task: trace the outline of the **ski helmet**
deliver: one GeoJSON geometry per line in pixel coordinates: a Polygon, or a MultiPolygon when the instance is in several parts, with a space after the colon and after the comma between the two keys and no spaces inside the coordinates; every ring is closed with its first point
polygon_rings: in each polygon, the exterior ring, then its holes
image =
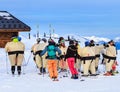
{"type": "Polygon", "coordinates": [[[85,46],[89,46],[90,42],[88,41],[86,41],[85,44],[85,46]]]}
{"type": "Polygon", "coordinates": [[[69,45],[74,45],[74,41],[72,40],[70,40],[69,43],[69,45]]]}
{"type": "Polygon", "coordinates": [[[18,36],[18,38],[17,36],[19,42],[20,40],[21,42],[22,38],[18,36]]]}
{"type": "Polygon", "coordinates": [[[42,41],[47,42],[46,38],[42,38],[42,41]]]}
{"type": "Polygon", "coordinates": [[[55,45],[55,41],[54,40],[50,38],[48,41],[49,45],[55,45]]]}
{"type": "Polygon", "coordinates": [[[39,38],[38,37],[37,42],[40,42],[42,40],[39,38]]]}
{"type": "Polygon", "coordinates": [[[94,40],[90,40],[89,46],[90,45],[91,46],[95,46],[94,42],[95,44],[94,40]]]}

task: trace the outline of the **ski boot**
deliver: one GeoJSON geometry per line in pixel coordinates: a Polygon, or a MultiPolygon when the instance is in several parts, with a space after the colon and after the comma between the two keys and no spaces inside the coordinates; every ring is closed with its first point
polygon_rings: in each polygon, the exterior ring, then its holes
{"type": "Polygon", "coordinates": [[[21,75],[21,66],[17,66],[18,75],[21,75]]]}
{"type": "Polygon", "coordinates": [[[13,76],[15,73],[15,66],[11,66],[11,71],[13,76]]]}

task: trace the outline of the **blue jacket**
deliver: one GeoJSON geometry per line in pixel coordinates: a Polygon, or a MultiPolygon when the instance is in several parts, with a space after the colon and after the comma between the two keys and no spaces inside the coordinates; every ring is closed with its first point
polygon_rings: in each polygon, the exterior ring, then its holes
{"type": "MultiPolygon", "coordinates": [[[[46,46],[44,50],[40,53],[40,56],[43,56],[48,50],[48,46],[50,45],[46,46]]],[[[61,51],[56,45],[55,47],[55,52],[58,52],[59,57],[61,55],[61,51]]],[[[57,59],[57,54],[56,57],[53,59],[57,59]]],[[[46,59],[51,59],[49,57],[46,59]]]]}

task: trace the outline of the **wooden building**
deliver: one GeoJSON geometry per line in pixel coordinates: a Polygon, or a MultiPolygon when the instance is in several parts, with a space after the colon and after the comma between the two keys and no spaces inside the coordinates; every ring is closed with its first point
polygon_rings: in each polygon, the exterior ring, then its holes
{"type": "Polygon", "coordinates": [[[11,41],[11,37],[14,35],[19,35],[19,32],[23,32],[30,31],[31,28],[27,25],[15,17],[11,14],[6,11],[0,11],[0,48],[4,48],[5,44],[10,41],[11,41]]]}

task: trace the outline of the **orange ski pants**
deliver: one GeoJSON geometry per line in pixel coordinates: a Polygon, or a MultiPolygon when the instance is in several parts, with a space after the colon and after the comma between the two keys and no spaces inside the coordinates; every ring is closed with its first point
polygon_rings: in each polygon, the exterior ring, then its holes
{"type": "Polygon", "coordinates": [[[48,69],[50,77],[51,78],[57,78],[58,77],[57,64],[58,63],[57,60],[48,60],[47,65],[48,63],[48,69]]]}

